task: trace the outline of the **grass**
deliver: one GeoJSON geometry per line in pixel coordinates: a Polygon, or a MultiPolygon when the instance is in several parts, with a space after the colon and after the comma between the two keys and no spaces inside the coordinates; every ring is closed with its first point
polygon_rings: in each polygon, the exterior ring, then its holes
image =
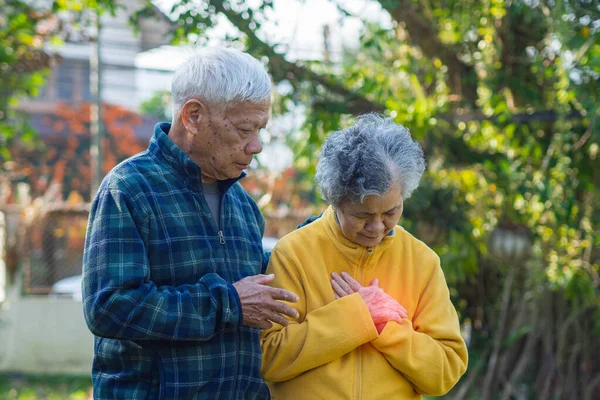
{"type": "MultiPolygon", "coordinates": [[[[91,386],[91,379],[87,377],[57,376],[53,375],[33,375],[11,374],[4,374],[0,373],[0,400],[36,400],[40,399],[53,400],[88,400],[91,386]]],[[[436,399],[433,397],[429,397],[425,396],[424,399],[436,399]]]]}
{"type": "Polygon", "coordinates": [[[87,377],[57,376],[51,375],[33,375],[11,374],[0,374],[0,400],[35,400],[39,399],[56,400],[87,400],[89,396],[89,392],[91,385],[91,379],[87,377]]]}

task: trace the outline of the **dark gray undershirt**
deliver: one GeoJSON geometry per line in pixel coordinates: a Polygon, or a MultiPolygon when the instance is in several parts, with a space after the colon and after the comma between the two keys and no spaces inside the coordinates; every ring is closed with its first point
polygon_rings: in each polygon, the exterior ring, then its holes
{"type": "Polygon", "coordinates": [[[220,193],[217,182],[213,183],[202,183],[203,192],[216,225],[218,230],[220,230],[220,193]]]}

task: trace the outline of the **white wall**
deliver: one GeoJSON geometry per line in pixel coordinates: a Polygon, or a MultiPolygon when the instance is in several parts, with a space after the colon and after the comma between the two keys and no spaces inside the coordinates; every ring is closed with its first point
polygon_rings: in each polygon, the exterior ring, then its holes
{"type": "Polygon", "coordinates": [[[186,51],[184,47],[165,46],[164,46],[138,54],[135,59],[136,71],[136,86],[137,90],[136,95],[138,103],[142,103],[150,98],[158,91],[171,91],[171,82],[175,69],[185,58],[186,51]]]}
{"type": "Polygon", "coordinates": [[[31,296],[25,297],[9,296],[0,309],[0,371],[6,371],[28,373],[59,374],[90,375],[93,356],[93,336],[88,330],[83,318],[82,303],[69,298],[55,298],[43,296],[31,296]]]}
{"type": "Polygon", "coordinates": [[[156,92],[171,91],[171,82],[173,74],[171,71],[167,71],[143,69],[137,69],[135,78],[136,86],[136,99],[139,105],[150,99],[156,92]]]}
{"type": "Polygon", "coordinates": [[[6,281],[7,275],[5,259],[5,242],[6,244],[5,235],[5,214],[0,211],[0,306],[1,306],[6,297],[6,281]]]}

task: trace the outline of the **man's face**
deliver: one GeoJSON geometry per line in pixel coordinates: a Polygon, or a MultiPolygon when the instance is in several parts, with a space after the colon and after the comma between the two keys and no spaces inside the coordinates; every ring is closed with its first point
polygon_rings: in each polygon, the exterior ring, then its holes
{"type": "Polygon", "coordinates": [[[361,204],[355,204],[347,202],[337,207],[336,212],[341,228],[346,238],[355,243],[365,247],[372,247],[378,245],[383,239],[395,226],[398,222],[403,212],[403,199],[399,186],[393,186],[384,196],[377,196],[373,195],[367,196],[361,204]]]}
{"type": "Polygon", "coordinates": [[[245,102],[235,103],[225,107],[206,106],[200,112],[202,117],[198,119],[198,132],[193,137],[188,156],[200,165],[202,172],[202,181],[209,183],[218,180],[222,180],[239,177],[243,170],[247,168],[254,155],[263,151],[259,136],[259,131],[266,126],[269,118],[270,99],[259,103],[245,102]]]}

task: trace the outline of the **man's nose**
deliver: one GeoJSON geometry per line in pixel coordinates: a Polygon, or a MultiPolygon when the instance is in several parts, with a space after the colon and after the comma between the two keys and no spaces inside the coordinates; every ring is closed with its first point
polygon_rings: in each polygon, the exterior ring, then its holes
{"type": "Polygon", "coordinates": [[[246,153],[249,154],[257,154],[261,152],[263,148],[262,144],[258,135],[252,135],[252,137],[246,146],[246,153]]]}

